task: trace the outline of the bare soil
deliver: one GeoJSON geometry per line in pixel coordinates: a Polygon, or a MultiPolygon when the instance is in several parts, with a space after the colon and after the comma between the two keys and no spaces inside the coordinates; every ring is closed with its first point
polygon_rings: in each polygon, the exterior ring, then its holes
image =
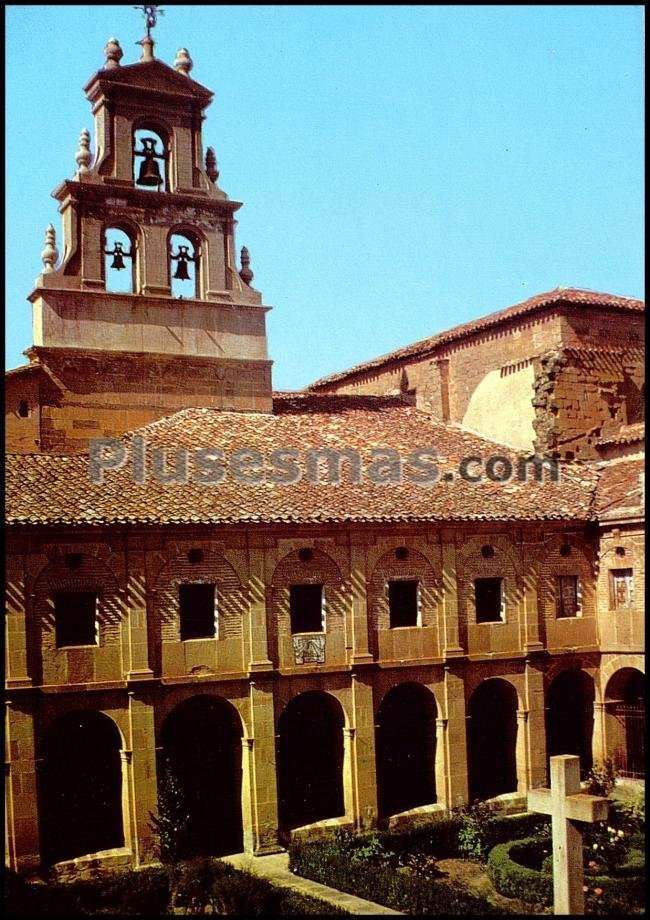
{"type": "Polygon", "coordinates": [[[533,904],[521,900],[506,897],[497,892],[490,881],[485,865],[477,860],[448,858],[436,860],[436,868],[446,876],[449,881],[483,897],[496,907],[502,909],[504,913],[509,913],[533,915],[548,914],[552,913],[551,908],[533,904]]]}

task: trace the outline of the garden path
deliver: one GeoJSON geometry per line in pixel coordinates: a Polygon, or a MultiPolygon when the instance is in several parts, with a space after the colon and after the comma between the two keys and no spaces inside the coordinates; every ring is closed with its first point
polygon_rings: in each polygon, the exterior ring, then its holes
{"type": "Polygon", "coordinates": [[[360,915],[404,915],[398,911],[338,890],[296,875],[288,870],[289,859],[288,852],[263,856],[253,856],[249,854],[239,854],[223,857],[223,861],[228,863],[234,867],[262,877],[277,886],[291,889],[301,894],[319,899],[351,914],[360,915]]]}

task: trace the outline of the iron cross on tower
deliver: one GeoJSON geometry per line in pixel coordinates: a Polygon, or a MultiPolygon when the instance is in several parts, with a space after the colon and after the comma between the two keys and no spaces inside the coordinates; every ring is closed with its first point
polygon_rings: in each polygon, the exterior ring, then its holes
{"type": "Polygon", "coordinates": [[[141,11],[145,19],[147,31],[147,37],[151,37],[151,29],[155,27],[158,15],[164,15],[164,11],[156,5],[142,5],[134,7],[134,9],[141,11]]]}

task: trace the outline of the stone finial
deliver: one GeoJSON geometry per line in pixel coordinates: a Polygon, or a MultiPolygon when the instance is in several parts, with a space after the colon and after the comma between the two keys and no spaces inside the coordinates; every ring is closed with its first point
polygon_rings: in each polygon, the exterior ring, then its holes
{"type": "Polygon", "coordinates": [[[107,43],[104,49],[105,59],[104,69],[112,69],[120,66],[120,62],[124,53],[120,46],[119,41],[115,38],[110,38],[107,43]]]}
{"type": "Polygon", "coordinates": [[[246,246],[242,247],[240,256],[241,260],[241,269],[239,273],[240,277],[246,284],[250,284],[254,277],[254,275],[250,267],[250,253],[246,246]]]}
{"type": "Polygon", "coordinates": [[[59,253],[56,247],[56,231],[51,223],[45,231],[45,245],[41,255],[44,266],[43,273],[50,273],[54,271],[56,263],[59,257],[59,253]]]}
{"type": "Polygon", "coordinates": [[[79,145],[75,156],[75,160],[78,166],[78,173],[81,175],[88,173],[92,159],[92,155],[90,149],[90,134],[87,129],[83,129],[80,134],[79,139],[79,145]]]}
{"type": "Polygon", "coordinates": [[[176,54],[173,66],[179,72],[189,76],[190,73],[193,67],[193,62],[187,49],[185,48],[179,48],[176,54]]]}
{"type": "Polygon", "coordinates": [[[142,52],[140,60],[142,62],[151,62],[155,60],[153,51],[155,43],[152,37],[148,34],[138,42],[136,43],[142,45],[142,52]]]}
{"type": "Polygon", "coordinates": [[[215,184],[219,176],[215,151],[212,147],[208,147],[206,151],[205,160],[205,168],[208,178],[215,184]]]}

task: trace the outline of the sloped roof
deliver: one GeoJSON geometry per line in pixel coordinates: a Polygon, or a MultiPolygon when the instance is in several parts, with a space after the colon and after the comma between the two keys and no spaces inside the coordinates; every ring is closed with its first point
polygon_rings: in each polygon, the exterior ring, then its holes
{"type": "Polygon", "coordinates": [[[621,426],[618,432],[598,440],[597,446],[620,445],[627,445],[637,443],[642,444],[645,439],[645,422],[639,422],[633,424],[621,426]]]}
{"type": "Polygon", "coordinates": [[[549,292],[541,293],[522,302],[455,327],[365,362],[356,365],[349,369],[320,378],[310,385],[309,389],[315,390],[357,375],[377,370],[385,365],[413,357],[421,357],[439,347],[521,316],[546,308],[563,304],[593,306],[614,310],[638,312],[644,311],[645,306],[643,301],[620,296],[571,288],[558,288],[549,292]]]}
{"type": "Polygon", "coordinates": [[[596,479],[593,465],[564,464],[559,482],[467,482],[458,476],[459,461],[466,457],[508,457],[515,466],[522,454],[488,442],[459,428],[434,421],[428,414],[394,399],[375,397],[341,397],[299,393],[275,397],[273,414],[222,411],[202,408],[186,409],[125,436],[121,441],[130,456],[136,434],[146,438],[149,459],[154,448],[168,449],[168,466],[173,467],[177,448],[220,450],[228,461],[239,448],[257,450],[268,460],[270,452],[288,448],[297,451],[302,478],[290,485],[271,482],[240,482],[229,473],[219,485],[161,484],[148,469],[148,478],[141,485],[132,480],[129,460],[123,468],[106,472],[104,484],[90,483],[88,456],[9,455],[6,472],[8,520],[13,523],[48,524],[305,523],[355,522],[588,520],[596,479]],[[416,470],[410,458],[414,450],[435,448],[441,477],[434,484],[422,485],[408,479],[392,483],[375,483],[365,475],[356,483],[343,463],[341,482],[309,482],[305,476],[307,451],[324,448],[357,451],[365,472],[374,458],[373,448],[393,449],[403,460],[407,478],[416,470]]]}
{"type": "Polygon", "coordinates": [[[145,90],[156,94],[193,99],[203,108],[207,107],[214,96],[210,90],[187,75],[178,72],[160,59],[155,58],[150,61],[141,61],[112,68],[105,68],[98,71],[91,77],[84,88],[88,98],[93,99],[99,86],[105,90],[109,87],[123,87],[133,90],[145,90]]]}
{"type": "Polygon", "coordinates": [[[642,480],[645,470],[645,461],[641,459],[623,459],[601,462],[598,466],[598,482],[593,507],[594,514],[600,520],[627,518],[638,518],[644,516],[644,490],[642,480]]]}

